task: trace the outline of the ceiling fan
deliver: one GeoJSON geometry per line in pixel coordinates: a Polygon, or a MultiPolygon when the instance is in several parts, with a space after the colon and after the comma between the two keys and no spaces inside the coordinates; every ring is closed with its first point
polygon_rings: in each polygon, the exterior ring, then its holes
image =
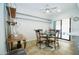
{"type": "Polygon", "coordinates": [[[56,7],[50,7],[47,3],[47,6],[46,4],[44,8],[41,8],[41,10],[45,13],[51,13],[55,11],[60,12],[60,11],[61,10],[56,7]]]}

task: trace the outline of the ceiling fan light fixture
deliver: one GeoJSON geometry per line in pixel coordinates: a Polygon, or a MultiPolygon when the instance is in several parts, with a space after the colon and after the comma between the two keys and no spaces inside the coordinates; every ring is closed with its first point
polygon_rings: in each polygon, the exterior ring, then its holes
{"type": "Polygon", "coordinates": [[[46,12],[47,13],[49,13],[51,11],[47,9],[46,12]]]}
{"type": "Polygon", "coordinates": [[[57,9],[57,12],[61,12],[61,9],[57,9]]]}

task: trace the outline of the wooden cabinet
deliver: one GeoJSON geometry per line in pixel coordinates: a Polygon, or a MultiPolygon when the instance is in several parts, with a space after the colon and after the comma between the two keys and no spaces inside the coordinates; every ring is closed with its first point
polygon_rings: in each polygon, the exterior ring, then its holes
{"type": "Polygon", "coordinates": [[[22,46],[19,45],[22,45],[21,42],[23,42],[23,47],[24,48],[26,48],[26,38],[21,34],[20,34],[16,36],[15,36],[12,34],[10,34],[8,38],[8,43],[10,51],[11,50],[13,50],[13,46],[16,41],[17,43],[17,48],[20,47],[18,48],[22,48],[22,46]]]}

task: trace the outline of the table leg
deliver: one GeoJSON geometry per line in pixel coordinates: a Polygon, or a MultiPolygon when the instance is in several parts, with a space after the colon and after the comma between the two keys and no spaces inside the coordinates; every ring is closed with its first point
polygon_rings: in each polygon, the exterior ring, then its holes
{"type": "Polygon", "coordinates": [[[11,43],[7,44],[9,45],[9,49],[11,52],[11,43]]]}
{"type": "Polygon", "coordinates": [[[49,37],[47,35],[47,39],[46,46],[52,48],[54,48],[48,44],[51,42],[49,41],[49,37]]]}
{"type": "Polygon", "coordinates": [[[24,44],[24,50],[26,47],[26,40],[23,40],[24,44]]]}
{"type": "Polygon", "coordinates": [[[13,48],[13,42],[11,42],[10,49],[11,51],[13,48]]]}
{"type": "Polygon", "coordinates": [[[21,48],[21,42],[19,40],[17,43],[17,48],[21,48]]]}

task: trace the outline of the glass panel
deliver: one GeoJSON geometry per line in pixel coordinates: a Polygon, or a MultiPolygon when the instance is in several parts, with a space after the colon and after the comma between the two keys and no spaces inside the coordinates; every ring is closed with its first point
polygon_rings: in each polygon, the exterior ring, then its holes
{"type": "MultiPolygon", "coordinates": [[[[61,30],[61,21],[59,20],[60,21],[56,21],[56,30],[61,30]]],[[[59,39],[61,35],[62,34],[59,34],[59,39]]]]}
{"type": "Polygon", "coordinates": [[[62,19],[62,38],[65,39],[69,39],[69,34],[68,36],[69,30],[69,19],[62,19]]]}

